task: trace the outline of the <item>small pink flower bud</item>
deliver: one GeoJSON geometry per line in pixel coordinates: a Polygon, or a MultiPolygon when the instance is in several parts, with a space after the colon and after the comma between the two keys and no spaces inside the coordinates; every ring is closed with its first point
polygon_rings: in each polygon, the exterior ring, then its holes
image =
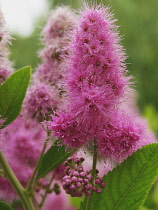
{"type": "Polygon", "coordinates": [[[78,158],[76,158],[75,161],[76,164],[79,164],[80,163],[80,159],[78,158]]]}
{"type": "Polygon", "coordinates": [[[105,182],[101,182],[100,186],[103,188],[105,188],[106,184],[105,182]]]}
{"type": "Polygon", "coordinates": [[[78,181],[81,182],[83,181],[83,178],[78,178],[78,181]]]}
{"type": "Polygon", "coordinates": [[[91,184],[88,184],[84,186],[85,189],[90,190],[92,188],[91,184]]]}
{"type": "Polygon", "coordinates": [[[73,174],[73,176],[77,176],[75,177],[79,176],[79,173],[76,171],[74,171],[73,174]]]}
{"type": "Polygon", "coordinates": [[[87,173],[85,172],[81,172],[80,175],[82,178],[86,177],[87,173]]]}
{"type": "Polygon", "coordinates": [[[88,174],[87,177],[90,181],[92,179],[92,175],[90,174],[88,174]]]}
{"type": "Polygon", "coordinates": [[[75,182],[75,184],[78,180],[78,178],[74,176],[71,178],[72,182],[75,182]]]}
{"type": "Polygon", "coordinates": [[[97,188],[96,191],[99,195],[102,191],[100,188],[97,188]]]}
{"type": "Polygon", "coordinates": [[[71,186],[69,187],[71,190],[75,189],[75,185],[71,184],[73,185],[69,185],[71,186]]]}
{"type": "Polygon", "coordinates": [[[83,172],[83,167],[82,166],[78,166],[77,168],[79,172],[83,172]]]}
{"type": "Polygon", "coordinates": [[[63,177],[63,181],[67,181],[65,180],[70,179],[70,176],[67,175],[63,177]]]}
{"type": "Polygon", "coordinates": [[[38,188],[37,186],[35,189],[36,192],[39,192],[40,190],[39,186],[38,188]]]}
{"type": "Polygon", "coordinates": [[[76,171],[72,169],[69,170],[69,175],[72,176],[74,175],[72,174],[76,171]]]}
{"type": "Polygon", "coordinates": [[[98,179],[95,179],[95,184],[100,184],[102,182],[98,179]]]}
{"type": "Polygon", "coordinates": [[[84,178],[83,183],[88,184],[89,182],[89,180],[88,179],[85,179],[84,178]]]}
{"type": "Polygon", "coordinates": [[[80,188],[82,186],[80,182],[77,182],[76,184],[76,188],[80,188]]]}
{"type": "Polygon", "coordinates": [[[69,183],[70,185],[72,181],[70,180],[72,179],[66,179],[65,183],[69,185],[69,183]]]}
{"type": "Polygon", "coordinates": [[[92,188],[92,192],[93,190],[94,192],[98,189],[97,188],[93,186],[92,188]]]}

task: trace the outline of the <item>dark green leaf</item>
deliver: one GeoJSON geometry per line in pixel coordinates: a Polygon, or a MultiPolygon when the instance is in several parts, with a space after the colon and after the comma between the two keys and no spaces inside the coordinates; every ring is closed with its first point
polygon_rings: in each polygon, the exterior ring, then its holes
{"type": "Polygon", "coordinates": [[[43,177],[48,173],[57,167],[62,163],[76,151],[76,150],[70,152],[66,152],[64,146],[53,145],[45,154],[42,159],[39,167],[37,178],[38,179],[43,177]]]}
{"type": "MultiPolygon", "coordinates": [[[[106,186],[100,195],[95,193],[92,195],[91,204],[89,210],[95,210],[93,209],[104,210],[125,210],[123,209],[137,210],[143,203],[155,179],[158,172],[158,143],[154,143],[156,144],[151,144],[143,147],[134,153],[129,157],[121,164],[115,168],[115,169],[104,176],[104,181],[106,182],[106,186]]],[[[86,200],[81,203],[80,210],[85,210],[86,200]]]]}
{"type": "Polygon", "coordinates": [[[0,87],[0,113],[1,117],[6,119],[4,126],[8,125],[10,123],[19,115],[22,105],[23,100],[25,96],[27,88],[29,83],[31,71],[29,66],[27,66],[17,71],[8,78],[0,87]]]}
{"type": "Polygon", "coordinates": [[[0,201],[0,210],[13,210],[13,208],[11,206],[6,203],[2,201],[0,201]]]}

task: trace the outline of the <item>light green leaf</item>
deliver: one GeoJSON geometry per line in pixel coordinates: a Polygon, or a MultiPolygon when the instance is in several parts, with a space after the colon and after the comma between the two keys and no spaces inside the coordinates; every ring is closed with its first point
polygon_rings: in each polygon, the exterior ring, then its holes
{"type": "Polygon", "coordinates": [[[0,201],[0,210],[13,210],[13,208],[11,206],[6,203],[2,201],[0,201]]]}
{"type": "Polygon", "coordinates": [[[38,172],[37,179],[44,177],[45,175],[57,167],[62,163],[76,151],[76,150],[68,152],[65,151],[65,147],[62,145],[63,146],[53,145],[45,154],[42,159],[39,167],[38,172]]]}
{"type": "Polygon", "coordinates": [[[29,66],[27,66],[17,71],[10,76],[0,87],[0,113],[1,117],[6,119],[4,127],[10,123],[19,115],[22,105],[23,100],[25,96],[26,92],[29,82],[30,78],[31,70],[29,66]]]}
{"type": "MultiPolygon", "coordinates": [[[[93,209],[104,210],[124,210],[128,209],[133,210],[137,210],[143,203],[158,173],[158,143],[154,143],[143,147],[134,153],[112,171],[105,175],[103,179],[106,183],[106,186],[100,195],[95,193],[92,195],[91,204],[89,210],[95,210],[93,209]]],[[[81,203],[80,210],[85,210],[86,203],[86,199],[81,203]]]]}

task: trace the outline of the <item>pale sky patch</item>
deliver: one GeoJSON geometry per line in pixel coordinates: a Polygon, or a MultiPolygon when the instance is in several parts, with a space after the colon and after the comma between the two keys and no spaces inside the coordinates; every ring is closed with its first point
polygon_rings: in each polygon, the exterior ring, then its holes
{"type": "Polygon", "coordinates": [[[42,14],[43,16],[47,13],[48,9],[47,2],[46,0],[0,0],[0,6],[5,19],[6,25],[8,29],[12,32],[16,32],[21,35],[26,36],[30,34],[33,30],[34,28],[34,24],[37,18],[41,16],[42,14]]]}

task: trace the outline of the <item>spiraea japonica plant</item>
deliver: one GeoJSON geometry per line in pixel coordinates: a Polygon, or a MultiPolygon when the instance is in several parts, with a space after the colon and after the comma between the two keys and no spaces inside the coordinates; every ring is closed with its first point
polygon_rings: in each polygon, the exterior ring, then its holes
{"type": "Polygon", "coordinates": [[[12,71],[11,63],[8,59],[7,45],[11,39],[4,27],[4,20],[0,12],[0,76],[1,80],[0,93],[0,197],[0,207],[8,209],[13,208],[4,202],[5,201],[17,209],[23,208],[27,210],[64,210],[77,209],[70,202],[69,196],[83,198],[79,210],[92,210],[96,208],[100,210],[125,209],[138,209],[143,203],[157,175],[158,167],[156,163],[158,158],[156,138],[149,129],[146,122],[136,111],[133,107],[135,102],[130,101],[135,92],[131,87],[132,76],[128,75],[125,62],[126,56],[123,48],[120,43],[118,28],[108,7],[102,5],[90,7],[84,4],[84,9],[80,12],[71,11],[69,7],[60,7],[52,11],[42,32],[43,49],[39,53],[41,61],[32,77],[29,88],[30,74],[30,67],[25,67],[15,72],[9,77],[12,71]]]}

